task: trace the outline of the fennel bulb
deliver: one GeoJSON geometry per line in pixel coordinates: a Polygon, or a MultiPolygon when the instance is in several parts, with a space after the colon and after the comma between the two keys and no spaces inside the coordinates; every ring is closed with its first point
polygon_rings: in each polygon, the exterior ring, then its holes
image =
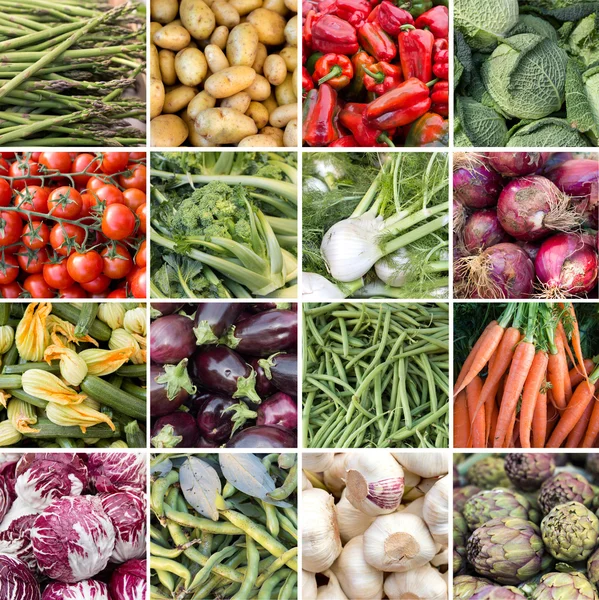
{"type": "Polygon", "coordinates": [[[344,298],[347,296],[338,287],[324,277],[316,273],[302,272],[302,298],[307,301],[324,300],[331,300],[344,298]]]}

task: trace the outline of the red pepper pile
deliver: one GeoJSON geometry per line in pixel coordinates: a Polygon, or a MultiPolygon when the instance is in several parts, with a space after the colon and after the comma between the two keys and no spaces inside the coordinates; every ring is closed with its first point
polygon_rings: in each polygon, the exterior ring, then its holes
{"type": "Polygon", "coordinates": [[[302,89],[303,103],[303,140],[305,145],[323,147],[448,146],[448,43],[449,21],[447,0],[410,0],[400,7],[387,0],[304,0],[302,89]]]}

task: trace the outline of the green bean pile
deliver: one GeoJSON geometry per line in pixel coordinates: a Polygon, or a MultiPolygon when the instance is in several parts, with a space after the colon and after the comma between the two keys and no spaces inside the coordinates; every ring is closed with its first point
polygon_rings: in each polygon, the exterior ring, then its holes
{"type": "Polygon", "coordinates": [[[448,447],[449,370],[449,309],[447,304],[333,303],[333,304],[304,304],[303,329],[303,447],[313,448],[406,447],[448,447]]]}
{"type": "MultiPolygon", "coordinates": [[[[220,483],[212,501],[213,518],[202,516],[187,502],[192,496],[181,472],[185,462],[191,458],[187,455],[161,454],[153,457],[151,463],[153,475],[150,498],[152,513],[150,529],[151,573],[150,600],[214,600],[224,598],[235,600],[289,600],[297,598],[297,467],[295,454],[244,455],[236,453],[236,457],[252,457],[259,468],[254,464],[234,478],[225,474],[221,455],[195,455],[220,483]],[[232,484],[233,480],[238,487],[259,489],[257,497],[243,493],[232,484]],[[265,489],[272,489],[264,495],[265,489]]],[[[203,501],[210,497],[212,483],[205,473],[198,480],[197,490],[203,501]]]]}

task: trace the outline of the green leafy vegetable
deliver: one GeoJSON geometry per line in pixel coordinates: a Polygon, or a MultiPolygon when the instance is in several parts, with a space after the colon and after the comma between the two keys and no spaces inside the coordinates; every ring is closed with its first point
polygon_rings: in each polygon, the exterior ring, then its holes
{"type": "Polygon", "coordinates": [[[485,49],[492,49],[496,44],[498,39],[506,35],[512,27],[516,25],[518,18],[518,0],[497,0],[491,3],[485,0],[454,0],[454,21],[456,26],[464,35],[472,47],[480,50],[485,49]]]}

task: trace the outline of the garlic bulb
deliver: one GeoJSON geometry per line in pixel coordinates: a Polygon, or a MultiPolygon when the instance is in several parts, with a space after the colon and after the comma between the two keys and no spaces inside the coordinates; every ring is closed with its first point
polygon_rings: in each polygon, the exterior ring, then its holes
{"type": "Polygon", "coordinates": [[[435,484],[425,496],[423,508],[423,517],[435,541],[446,546],[448,545],[448,533],[449,529],[448,516],[448,497],[451,485],[448,475],[437,481],[435,484]]]}
{"type": "Polygon", "coordinates": [[[375,271],[380,280],[386,284],[393,287],[400,287],[405,283],[410,265],[411,261],[407,249],[404,247],[378,260],[375,265],[375,271]]]}
{"type": "Polygon", "coordinates": [[[331,467],[324,472],[324,482],[329,491],[333,493],[336,497],[340,496],[346,485],[345,480],[345,455],[338,453],[334,455],[334,461],[331,467]]]}
{"type": "Polygon", "coordinates": [[[312,484],[306,476],[302,469],[302,490],[310,489],[314,487],[312,484]]]}
{"type": "Polygon", "coordinates": [[[422,478],[404,467],[404,495],[413,488],[417,486],[420,482],[422,478]]]}
{"type": "Polygon", "coordinates": [[[425,522],[417,516],[404,511],[377,517],[373,523],[364,534],[364,554],[367,562],[376,568],[383,571],[407,571],[427,563],[436,555],[436,545],[428,530],[425,522]]]}
{"type": "Polygon", "coordinates": [[[306,272],[302,272],[302,298],[304,301],[327,300],[342,299],[347,295],[341,291],[336,285],[321,275],[314,273],[306,272]]]}
{"type": "MultiPolygon", "coordinates": [[[[329,581],[327,585],[318,587],[316,599],[319,600],[348,600],[339,583],[338,579],[332,571],[328,570],[323,573],[328,577],[329,581]]],[[[302,594],[303,598],[311,598],[303,592],[302,594]]]]}
{"type": "Polygon", "coordinates": [[[352,505],[347,498],[347,490],[343,491],[340,501],[336,504],[337,520],[341,539],[344,544],[355,537],[362,535],[374,521],[374,517],[366,515],[352,505]]]}
{"type": "Polygon", "coordinates": [[[424,502],[424,497],[421,497],[408,504],[402,512],[415,515],[423,519],[423,514],[422,514],[424,502]]]}
{"type": "Polygon", "coordinates": [[[347,498],[353,506],[369,516],[375,516],[394,512],[400,505],[404,488],[404,476],[402,467],[393,458],[389,452],[376,450],[366,453],[352,453],[347,455],[345,462],[346,474],[347,498]]]}
{"type": "Polygon", "coordinates": [[[423,478],[432,478],[448,474],[448,461],[442,452],[432,452],[422,451],[417,453],[401,452],[391,452],[395,459],[407,470],[423,478]]]}
{"type": "Polygon", "coordinates": [[[430,478],[426,479],[421,479],[419,483],[408,492],[404,493],[404,499],[410,501],[420,498],[427,494],[434,486],[439,480],[438,478],[430,478]]]}
{"type": "Polygon", "coordinates": [[[334,459],[334,454],[331,452],[325,452],[323,453],[303,453],[302,458],[302,464],[304,469],[317,473],[323,472],[332,467],[334,459]]]}
{"type": "Polygon", "coordinates": [[[364,276],[381,257],[381,253],[377,245],[377,239],[384,227],[383,217],[375,217],[370,213],[366,213],[358,218],[350,218],[337,222],[324,234],[320,249],[323,257],[333,278],[342,282],[351,282],[364,276]]]}
{"type": "Polygon", "coordinates": [[[437,567],[448,565],[448,548],[443,546],[431,561],[431,565],[437,567]]]}
{"type": "Polygon", "coordinates": [[[315,574],[302,569],[302,591],[304,598],[316,598],[317,594],[317,586],[315,574]]]}
{"type": "Polygon", "coordinates": [[[303,491],[302,496],[303,507],[302,512],[303,519],[302,542],[302,550],[303,568],[310,572],[319,573],[329,568],[341,552],[342,547],[338,529],[335,505],[333,496],[321,489],[313,488],[303,491]]]}
{"type": "Polygon", "coordinates": [[[337,577],[345,594],[353,600],[381,600],[383,589],[383,573],[370,565],[364,560],[363,543],[363,536],[352,538],[344,547],[340,555],[331,568],[337,577]]]}
{"type": "Polygon", "coordinates": [[[396,572],[391,574],[385,579],[384,590],[389,600],[447,600],[447,584],[445,580],[436,569],[427,564],[418,568],[405,572],[396,572]]]}

